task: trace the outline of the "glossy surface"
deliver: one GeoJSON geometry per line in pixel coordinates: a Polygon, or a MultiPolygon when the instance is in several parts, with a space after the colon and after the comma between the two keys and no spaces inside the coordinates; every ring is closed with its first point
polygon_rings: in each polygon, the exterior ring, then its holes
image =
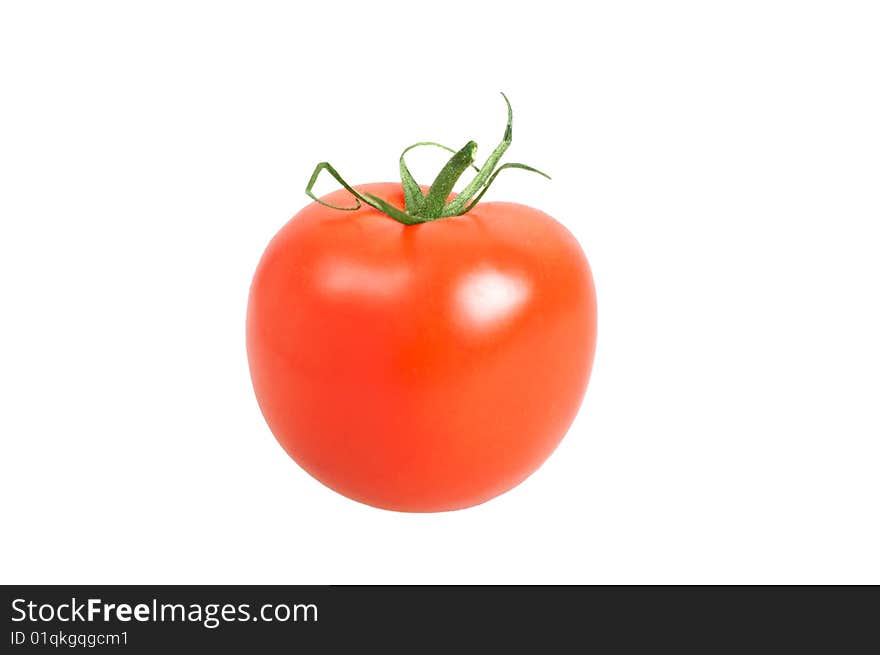
{"type": "MultiPolygon", "coordinates": [[[[486,202],[465,215],[407,227],[368,207],[349,213],[311,204],[286,224],[267,247],[252,281],[247,318],[247,347],[254,388],[264,417],[281,445],[311,475],[342,494],[371,505],[402,511],[437,511],[462,508],[483,502],[513,487],[539,467],[561,440],[580,406],[591,368],[596,336],[595,294],[588,264],[575,238],[550,216],[521,204],[486,202]]],[[[400,184],[384,183],[357,187],[403,206],[400,184]]],[[[331,202],[347,204],[351,197],[342,190],[326,197],[331,202]]]]}

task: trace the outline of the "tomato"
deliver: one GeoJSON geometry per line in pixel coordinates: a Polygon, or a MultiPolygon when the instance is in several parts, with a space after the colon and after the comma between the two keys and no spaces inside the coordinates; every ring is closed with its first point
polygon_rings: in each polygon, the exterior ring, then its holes
{"type": "Polygon", "coordinates": [[[524,163],[499,163],[512,140],[513,111],[506,95],[507,122],[503,138],[480,169],[473,165],[477,144],[471,140],[458,151],[436,143],[419,141],[400,155],[401,184],[382,183],[351,187],[327,161],[317,165],[305,190],[314,201],[280,229],[267,248],[252,280],[247,315],[247,347],[252,381],[263,416],[287,453],[315,478],[348,497],[380,508],[418,512],[453,510],[479,504],[515,486],[540,466],[566,433],[582,401],[592,366],[596,335],[596,301],[591,272],[578,242],[563,226],[539,210],[513,203],[477,203],[503,169],[521,169],[549,177],[524,163]],[[435,146],[453,153],[430,187],[419,187],[406,165],[405,154],[417,146],[435,146]],[[318,177],[325,170],[344,188],[320,199],[311,192],[318,177]],[[471,167],[478,172],[459,194],[451,193],[458,179],[471,167]]]}
{"type": "MultiPolygon", "coordinates": [[[[259,263],[251,287],[247,315],[247,349],[253,384],[263,415],[280,444],[301,467],[328,487],[363,503],[392,510],[426,512],[458,509],[481,503],[517,485],[539,467],[561,441],[580,407],[591,370],[596,338],[596,300],[590,269],[578,242],[560,223],[538,209],[507,202],[488,202],[477,205],[464,214],[407,226],[369,205],[344,213],[315,202],[298,213],[272,240],[259,263]]],[[[404,204],[404,187],[397,183],[376,183],[354,188],[398,207],[404,204]]],[[[321,199],[341,206],[352,199],[345,189],[321,199]]]]}

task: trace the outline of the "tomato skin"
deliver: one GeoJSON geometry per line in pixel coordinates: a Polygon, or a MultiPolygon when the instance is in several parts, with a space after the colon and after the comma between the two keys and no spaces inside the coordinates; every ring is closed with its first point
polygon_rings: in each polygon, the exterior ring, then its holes
{"type": "MultiPolygon", "coordinates": [[[[347,213],[311,203],[285,225],[266,248],[252,281],[247,314],[247,349],[254,390],[269,427],[289,455],[319,481],[350,498],[387,510],[426,512],[459,509],[483,502],[517,485],[540,466],[564,437],[582,401],[592,365],[596,336],[595,292],[588,262],[574,236],[545,213],[519,204],[484,202],[463,216],[406,226],[367,206],[347,213]]],[[[402,207],[403,193],[400,183],[375,183],[356,187],[402,207]]],[[[324,198],[329,202],[348,206],[352,197],[342,190],[324,198]]]]}

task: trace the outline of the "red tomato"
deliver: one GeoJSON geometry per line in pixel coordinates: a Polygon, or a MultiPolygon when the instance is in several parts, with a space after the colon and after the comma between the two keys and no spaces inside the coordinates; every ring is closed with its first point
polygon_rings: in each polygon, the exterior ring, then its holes
{"type": "MultiPolygon", "coordinates": [[[[319,481],[350,498],[381,508],[419,512],[453,510],[481,503],[517,485],[540,466],[565,435],[582,401],[592,364],[596,335],[596,303],[590,268],[578,242],[562,225],[541,211],[519,204],[486,201],[465,214],[416,225],[404,225],[371,207],[345,213],[314,203],[302,210],[277,233],[262,257],[252,283],[247,316],[247,346],[252,380],[261,409],[274,435],[292,458],[319,481]]],[[[404,205],[403,188],[394,182],[356,186],[397,206],[404,205]]],[[[323,198],[332,204],[350,203],[350,195],[344,189],[323,198]]]]}

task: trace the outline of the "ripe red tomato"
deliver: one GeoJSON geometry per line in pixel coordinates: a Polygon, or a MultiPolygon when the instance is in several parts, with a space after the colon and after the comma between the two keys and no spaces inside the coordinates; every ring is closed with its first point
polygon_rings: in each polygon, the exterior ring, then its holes
{"type": "MultiPolygon", "coordinates": [[[[581,403],[591,370],[596,336],[596,303],[590,268],[577,240],[561,225],[542,211],[514,203],[490,202],[477,205],[464,214],[407,226],[370,206],[344,213],[313,202],[286,224],[267,247],[252,282],[247,317],[247,345],[251,374],[259,405],[274,435],[293,459],[322,483],[353,499],[387,509],[424,512],[458,509],[481,503],[517,485],[540,466],[565,435],[581,403]]],[[[399,207],[405,204],[402,184],[381,183],[355,187],[399,207]]],[[[342,189],[322,199],[333,204],[348,204],[352,196],[342,189]]]]}

